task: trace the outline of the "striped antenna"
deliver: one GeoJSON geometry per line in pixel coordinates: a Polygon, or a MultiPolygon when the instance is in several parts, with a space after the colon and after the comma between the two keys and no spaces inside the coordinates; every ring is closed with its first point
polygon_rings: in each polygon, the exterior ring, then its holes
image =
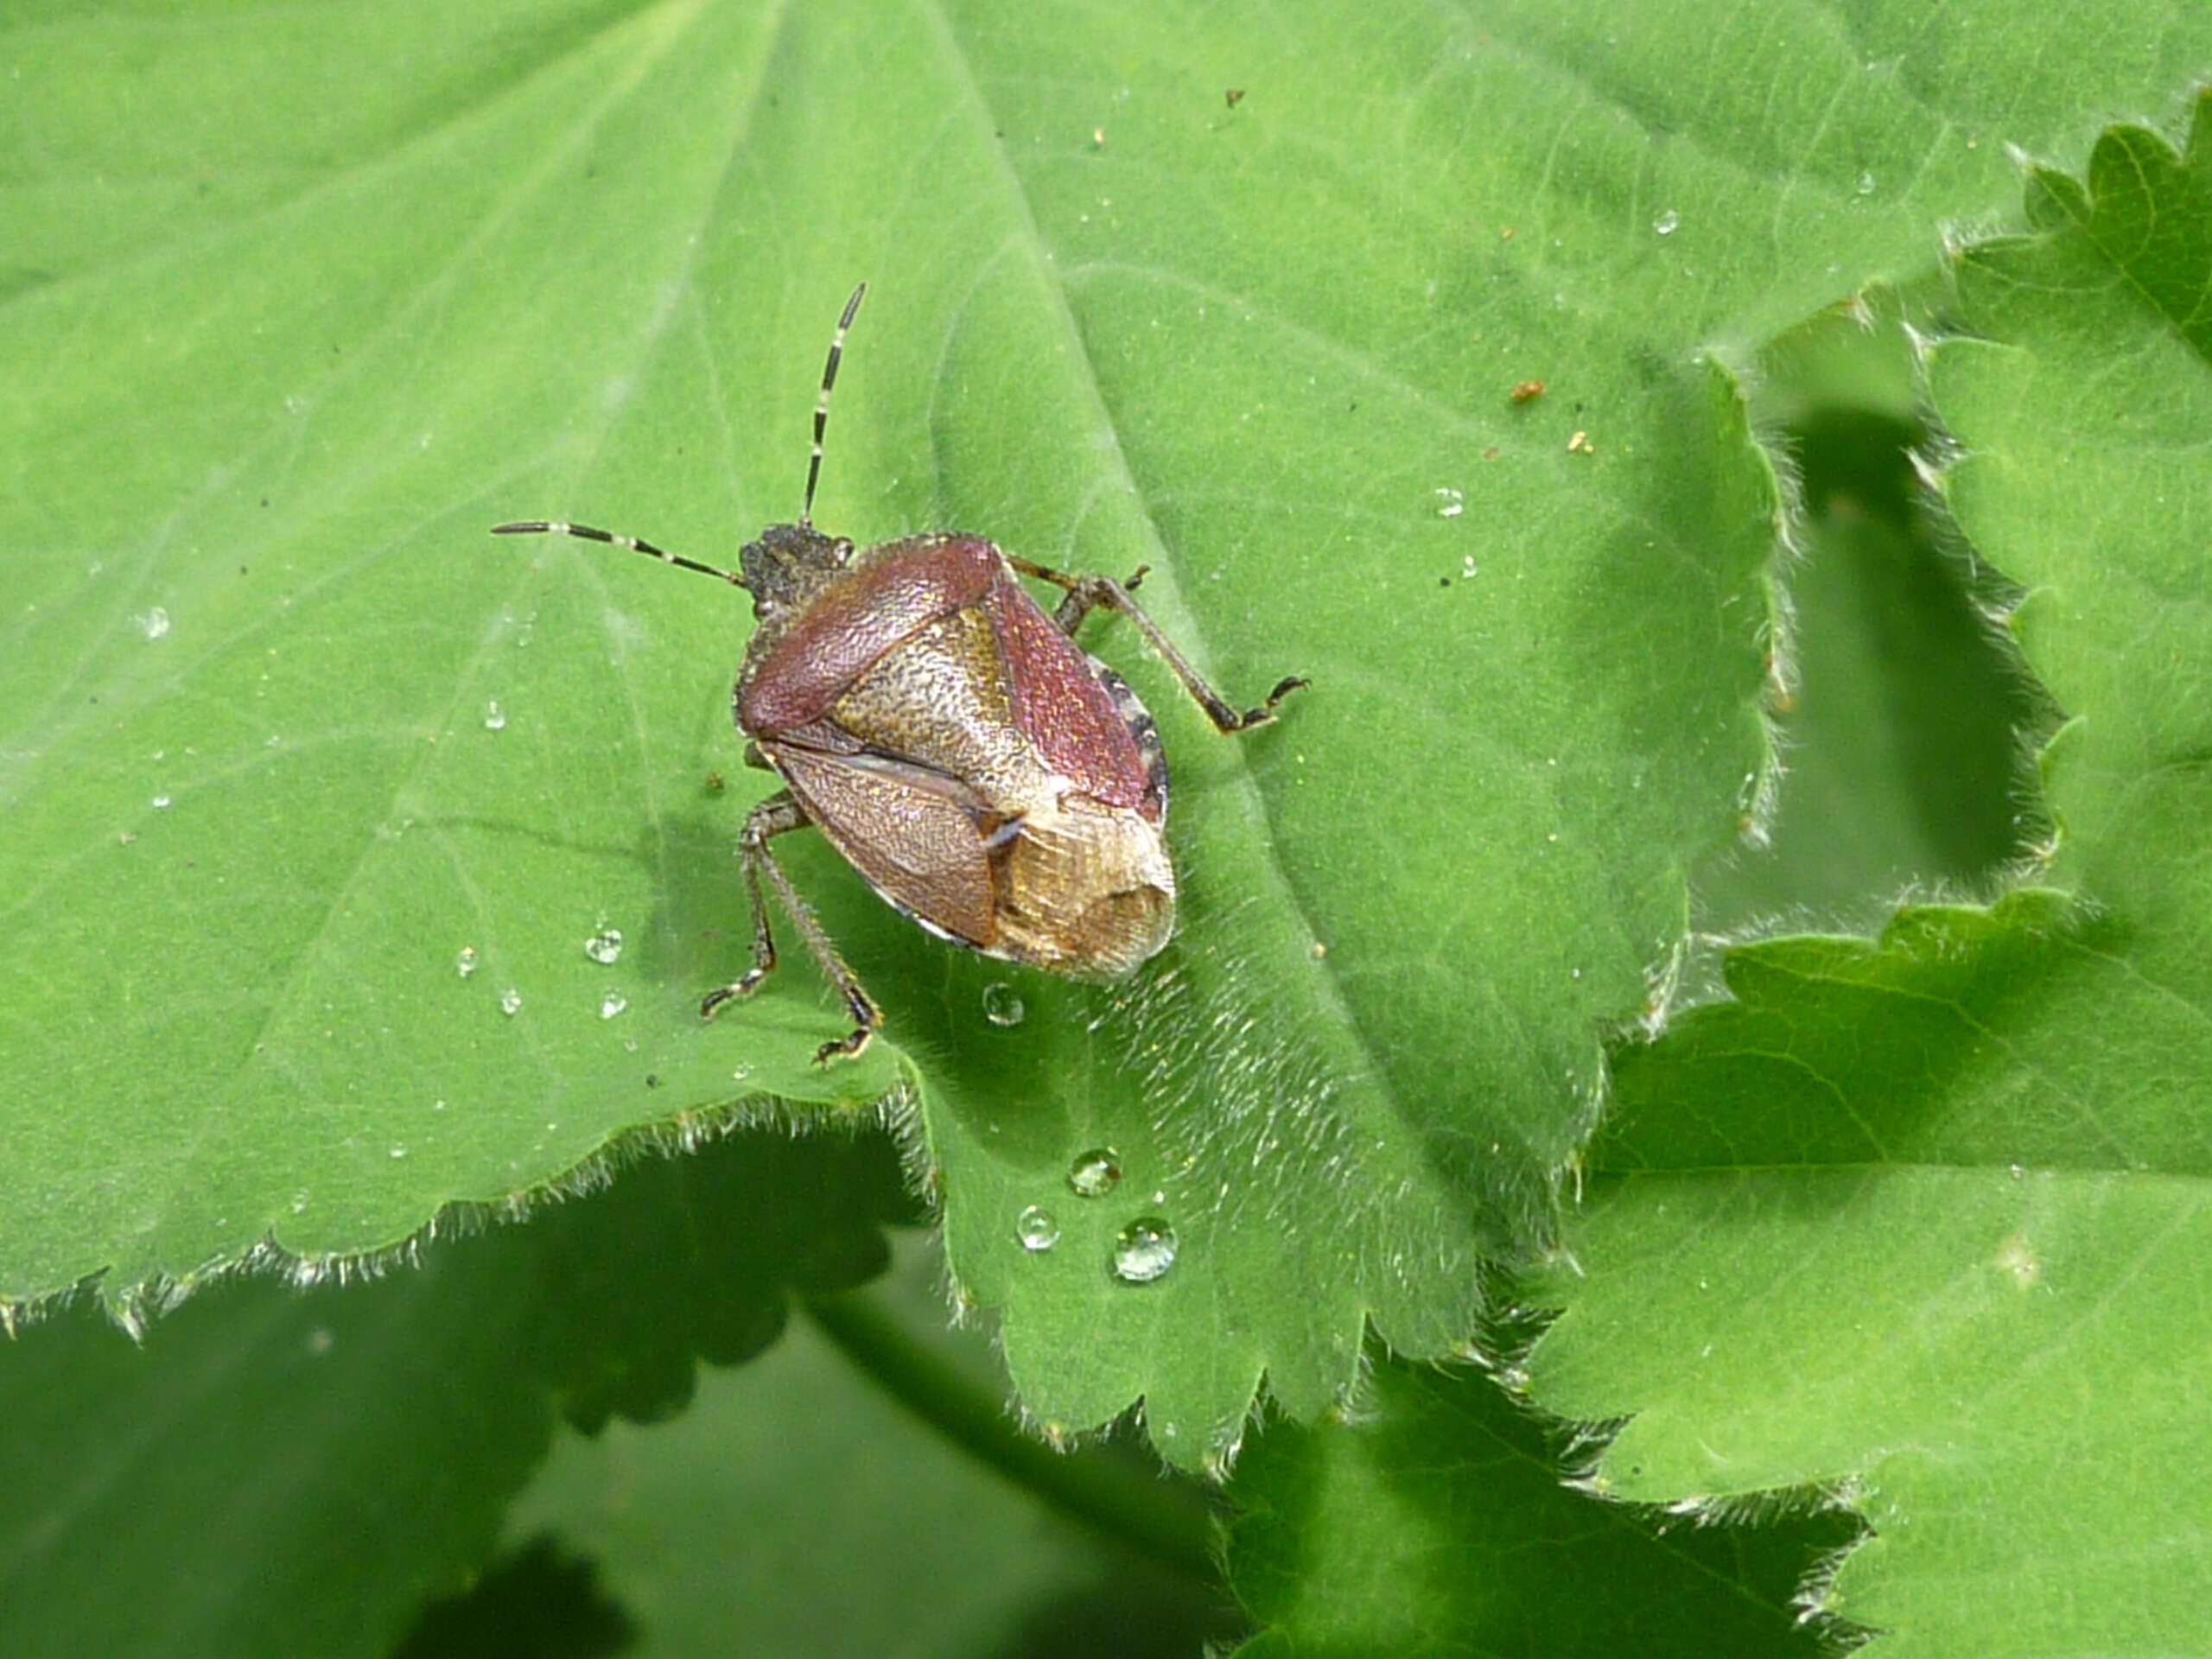
{"type": "Polygon", "coordinates": [[[502,524],[493,527],[493,535],[550,534],[565,535],[621,547],[681,568],[715,577],[736,586],[744,586],[741,575],[670,552],[641,539],[588,525],[559,521],[522,521],[502,524]]]}
{"type": "Polygon", "coordinates": [[[830,344],[813,416],[813,438],[799,526],[803,529],[810,528],[810,515],[823,454],[823,442],[829,404],[840,363],[844,339],[865,294],[868,286],[864,281],[855,288],[843,308],[830,344]]]}

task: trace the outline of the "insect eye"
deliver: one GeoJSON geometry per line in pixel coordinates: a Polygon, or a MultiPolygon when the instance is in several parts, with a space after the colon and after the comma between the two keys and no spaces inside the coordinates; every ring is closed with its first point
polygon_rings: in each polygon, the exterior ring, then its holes
{"type": "Polygon", "coordinates": [[[849,539],[840,537],[835,542],[832,551],[836,563],[841,566],[849,563],[855,551],[855,545],[849,539]]]}

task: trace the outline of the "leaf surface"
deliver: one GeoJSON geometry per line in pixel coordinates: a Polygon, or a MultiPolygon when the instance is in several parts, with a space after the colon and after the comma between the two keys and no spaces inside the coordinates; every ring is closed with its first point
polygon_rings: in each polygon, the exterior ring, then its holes
{"type": "Polygon", "coordinates": [[[10,199],[31,225],[0,327],[5,543],[19,574],[0,625],[0,844],[17,949],[0,962],[0,1296],[26,1300],[94,1277],[118,1306],[266,1251],[328,1262],[397,1243],[449,1205],[537,1190],[660,1121],[760,1090],[848,1115],[897,1087],[941,1179],[951,1266],[970,1296],[1001,1307],[1015,1380],[1040,1419],[1095,1425],[1141,1395],[1160,1444],[1186,1463],[1233,1442],[1262,1373],[1294,1414],[1319,1409],[1354,1376],[1364,1318],[1406,1351],[1442,1352],[1472,1327],[1476,1250],[1528,1241],[1597,1096],[1602,1031],[1637,1010],[1684,933],[1688,866],[1734,829],[1758,790],[1774,477],[1747,425],[1731,353],[1932,247],[1935,225],[1996,200],[1999,138],[2063,140],[2084,106],[2202,60],[2183,13],[1986,98],[1980,65],[2018,48],[1999,8],[1698,25],[1676,10],[1419,8],[1382,29],[1355,8],[1043,12],[1000,6],[755,6],[680,1],[242,19],[66,9],[26,20],[10,199]],[[747,624],[741,596],[582,543],[490,543],[486,525],[532,513],[600,522],[711,559],[793,507],[827,325],[859,276],[876,283],[847,356],[819,520],[863,540],[956,524],[1071,569],[1154,571],[1144,593],[1161,624],[1241,702],[1293,670],[1315,682],[1269,730],[1217,739],[1119,626],[1088,632],[1159,716],[1174,772],[1181,938],[1129,987],[1097,994],[957,957],[888,913],[819,846],[788,863],[892,1016],[876,1053],[824,1073],[807,1058],[836,1022],[798,953],[760,998],[702,1029],[696,999],[743,966],[748,930],[730,842],[765,781],[743,772],[726,687],[747,624]],[[1113,1275],[1116,1237],[1146,1217],[1173,1224],[1176,1265],[1141,1288],[1113,1275]],[[1111,1196],[1077,1199],[1065,1173],[1102,1146],[1127,1173],[1111,1196]],[[1034,1205],[1059,1229],[1052,1250],[1024,1251],[1016,1223],[1034,1205]],[[117,121],[118,41],[132,45],[132,119],[117,121]],[[1026,1017],[993,1025],[983,992],[1004,981],[1026,1017]]]}
{"type": "Polygon", "coordinates": [[[1313,1427],[1274,1424],[1245,1453],[1231,1490],[1238,1508],[1227,1558],[1241,1599],[1266,1630],[1237,1652],[1245,1659],[1313,1659],[1330,1655],[1598,1654],[1810,1656],[1821,1648],[1790,1606],[1793,1587],[1817,1553],[1850,1535],[1839,1516],[1804,1516],[1758,1527],[1658,1526],[1564,1486],[1545,1433],[1484,1373],[1386,1362],[1377,1367],[1351,1420],[1313,1427]]]}
{"type": "Polygon", "coordinates": [[[637,1659],[718,1651],[738,1632],[758,1652],[932,1659],[1043,1652],[1157,1659],[1198,1654],[1202,1630],[1233,1629],[1208,1561],[1209,1508],[1194,1484],[1162,1481],[1156,1462],[1111,1444],[1064,1456],[1033,1441],[1014,1445],[1000,1414],[976,1437],[946,1433],[947,1425],[855,1330],[891,1327],[907,1357],[952,1378],[973,1370],[978,1401],[1003,1387],[980,1335],[944,1330],[937,1252],[907,1248],[897,1274],[853,1296],[815,1302],[772,1352],[744,1369],[702,1377],[698,1396],[678,1421],[613,1425],[595,1437],[564,1433],[506,1520],[512,1546],[543,1537],[597,1564],[600,1586],[632,1617],[637,1659]],[[1145,1530],[1102,1526],[1099,1509],[1056,1501],[1069,1487],[1125,1489],[1143,1507],[1145,1530]],[[1167,1556],[1139,1548],[1166,1538],[1167,1556]],[[1047,1479],[1036,1478],[1035,1459],[1052,1465],[1047,1479]]]}
{"type": "Polygon", "coordinates": [[[776,1343],[791,1300],[860,1284],[887,1264],[883,1224],[909,1217],[892,1150],[880,1140],[761,1131],[735,1135],[691,1157],[646,1160],[607,1190],[532,1221],[427,1249],[422,1268],[301,1293],[267,1278],[215,1285],[131,1343],[88,1306],[56,1314],[0,1347],[0,1648],[9,1654],[384,1656],[429,1597],[454,1591],[493,1555],[505,1508],[544,1456],[561,1419],[586,1429],[672,1414],[689,1402],[702,1359],[732,1366],[776,1343]]]}
{"type": "Polygon", "coordinates": [[[1569,1240],[1588,1277],[1549,1286],[1567,1311],[1531,1359],[1538,1400],[1573,1416],[1633,1419],[1603,1455],[1594,1478],[1619,1497],[1677,1503],[1815,1481],[1847,1491],[1874,1529],[1827,1588],[1828,1610],[1879,1631],[1885,1653],[2184,1651],[2200,1644],[2212,1531],[2212,1460],[2188,1378],[2212,1359],[2202,1264],[2212,1249],[2207,1077],[2212,1077],[2212,856],[2207,850],[2212,616],[2202,579],[2212,480],[2196,455],[2212,415],[2212,127],[2200,97],[2185,149],[2139,126],[2107,131],[2082,183],[2045,168],[2030,179],[2031,233],[1972,245],[1960,257],[1958,303],[1968,334],[1931,347],[1927,385],[1960,453],[1940,480],[1960,530],[2027,594],[2012,624],[2068,720],[2043,756],[2050,807],[2061,831],[2046,879],[1990,906],[1905,909],[1879,939],[1782,938],[1731,954],[1732,1003],[1695,1014],[1657,1045],[1622,1057],[1618,1120],[1595,1159],[1606,1175],[1569,1240]]]}

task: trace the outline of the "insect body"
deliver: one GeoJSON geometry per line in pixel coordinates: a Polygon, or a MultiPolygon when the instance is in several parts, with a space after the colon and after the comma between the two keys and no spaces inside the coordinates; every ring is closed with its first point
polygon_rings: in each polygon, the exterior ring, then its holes
{"type": "Polygon", "coordinates": [[[706,995],[702,1014],[753,989],[777,963],[762,886],[772,889],[854,1018],[850,1033],[818,1051],[817,1062],[861,1051],[882,1017],[767,848],[773,836],[814,824],[887,901],[936,934],[987,954],[1083,978],[1121,978],[1160,950],[1172,933],[1177,887],[1164,840],[1167,770],[1151,719],[1125,682],[1074,644],[1074,632],[1094,607],[1128,615],[1224,734],[1264,723],[1300,678],[1284,678],[1260,706],[1239,714],[1207,685],[1129,595],[1140,581],[1071,575],[1017,557],[973,535],[921,533],[861,550],[810,524],[830,393],[864,283],[849,298],[833,338],[817,404],[803,511],[797,523],[766,526],[731,573],[590,526],[542,520],[499,524],[494,533],[564,533],[626,547],[747,588],[757,623],[734,684],[734,711],[752,763],[772,769],[785,785],[748,814],[740,838],[753,925],[753,963],[740,979],[706,995]],[[1050,617],[1039,608],[1017,575],[1045,581],[1065,595],[1050,617]]]}

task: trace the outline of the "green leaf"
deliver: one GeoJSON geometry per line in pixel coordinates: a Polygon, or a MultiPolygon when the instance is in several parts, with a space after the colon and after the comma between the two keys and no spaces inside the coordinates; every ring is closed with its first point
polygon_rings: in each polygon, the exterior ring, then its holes
{"type": "Polygon", "coordinates": [[[1541,1432],[1485,1375],[1388,1363],[1377,1368],[1351,1420],[1306,1429],[1277,1424],[1247,1451],[1231,1491],[1243,1510],[1232,1530],[1228,1562],[1242,1600],[1268,1629],[1238,1652],[1246,1659],[1308,1656],[1490,1654],[1810,1655],[1821,1649],[1790,1605],[1792,1589],[1817,1552],[1843,1541],[1850,1527],[1833,1515],[1758,1527],[1649,1526],[1624,1510],[1564,1487],[1541,1432]]]}
{"type": "Polygon", "coordinates": [[[2202,531],[2212,512],[2212,486],[2194,450],[2212,398],[2212,105],[2198,95],[2186,156],[2141,127],[2116,127],[2097,144],[2077,213],[2037,238],[1998,241],[1967,251],[1959,276],[1968,323],[1986,339],[1947,340],[1936,348],[1928,374],[1939,410],[1963,449],[1945,485],[1952,512],[1973,542],[2028,592],[2013,623],[2031,664],[2072,721],[2045,756],[2047,789],[2063,836],[2056,868],[2128,920],[2147,976],[2202,1006],[2205,863],[2196,853],[2206,798],[2208,697],[2199,665],[2211,628],[2202,531]],[[2066,467],[2054,467],[2058,432],[2035,419],[2063,410],[2066,467]]]}
{"type": "Polygon", "coordinates": [[[615,1426],[591,1439],[567,1433],[508,1516],[507,1536],[518,1545],[543,1535],[598,1564],[600,1586],[636,1623],[635,1659],[726,1651],[734,1642],[759,1653],[959,1656],[1047,1651],[1066,1655],[1195,1656],[1206,1625],[1227,1629],[1209,1559],[1206,1500],[1127,1457],[1128,1446],[1100,1445],[1067,1457],[1014,1434],[1000,1414],[948,1437],[942,1414],[914,1414],[912,1378],[881,1370],[882,1351],[867,1338],[889,1329],[904,1360],[950,1376],[973,1372],[962,1394],[989,1400],[1003,1384],[978,1337],[944,1331],[936,1253],[909,1249],[898,1278],[824,1305],[754,1365],[702,1379],[698,1396],[680,1421],[649,1427],[615,1426]],[[1095,1501],[1107,1488],[1135,1500],[1139,1524],[1123,1527],[1095,1501]]]}
{"type": "Polygon", "coordinates": [[[426,1594],[454,1588],[493,1552],[505,1507],[544,1454],[558,1415],[583,1427],[673,1413],[690,1400],[700,1358],[733,1364],[774,1344],[792,1295],[844,1289],[879,1272],[888,1258],[880,1226],[906,1211],[889,1147],[824,1135],[801,1142],[772,1131],[733,1136],[689,1158],[646,1160],[605,1192],[426,1253],[421,1268],[298,1294],[270,1279],[219,1284],[154,1325],[139,1348],[88,1309],[70,1310],[0,1345],[0,1652],[12,1654],[380,1656],[407,1627],[426,1594]]]}
{"type": "Polygon", "coordinates": [[[2085,190],[2049,173],[2031,181],[2031,234],[1968,246],[1958,262],[1962,335],[1932,346],[1927,385],[1960,454],[1937,478],[1961,531],[2028,595],[2011,621],[2068,721],[2043,758],[2059,842],[2044,874],[2071,889],[2024,888],[1992,906],[1904,910],[1878,941],[1789,938],[1736,950],[1726,968],[1736,1002],[1694,1014],[1660,1043],[1621,1057],[1618,1127],[1596,1148],[1597,1201],[1569,1234],[1586,1279],[1556,1275],[1548,1291],[1567,1311],[1530,1360],[1539,1400],[1578,1418],[1634,1417],[1601,1458],[1596,1479],[1619,1497],[1682,1503],[1811,1481],[1839,1484],[1876,1534],[1840,1567],[1824,1605],[1881,1635],[1883,1653],[2190,1651],[2212,1585],[2212,1450],[2185,1379],[2212,1361],[2202,1287],[2212,1100],[2212,861],[2202,830],[2210,821],[2212,608],[2202,577],[2212,483],[2196,454],[2212,415],[2212,119],[2200,94],[2186,152],[2139,127],[2113,128],[2096,144],[2085,190]]]}
{"type": "Polygon", "coordinates": [[[214,8],[163,22],[70,9],[24,28],[7,179],[25,224],[0,342],[3,542],[19,568],[0,633],[0,863],[19,871],[0,982],[1,1297],[28,1300],[94,1276],[115,1306],[260,1255],[331,1262],[395,1244],[448,1206],[543,1188],[668,1116],[762,1090],[847,1114],[887,1095],[940,1173],[952,1269],[973,1298],[1002,1307],[1014,1377],[1039,1418],[1081,1427],[1145,1396],[1149,1427],[1183,1461],[1233,1440],[1258,1380],[1309,1415],[1354,1376],[1363,1317],[1405,1351],[1441,1352],[1471,1327],[1476,1249],[1528,1240],[1598,1095],[1600,1031],[1639,1007],[1684,933],[1687,868],[1750,808],[1767,762],[1759,715],[1774,484],[1729,367],[1749,341],[1927,253],[1936,225],[1996,201],[2002,137],[2061,140],[2092,105],[2202,61],[2202,20],[2175,6],[2069,51],[2064,20],[2026,40],[2010,9],[1712,24],[1674,8],[1418,10],[1391,29],[1329,7],[1041,13],[1006,7],[399,5],[250,29],[214,8]],[[1273,729],[1218,740],[1117,626],[1091,634],[1159,715],[1175,773],[1182,938],[1130,987],[1097,995],[958,958],[890,915],[819,847],[789,862],[892,1017],[878,1053],[820,1074],[807,1058],[837,1023],[805,964],[706,1029],[695,1001],[743,963],[747,928],[729,840],[758,793],[725,712],[745,607],[686,577],[579,543],[491,544],[486,525],[531,512],[602,522],[709,558],[792,506],[827,323],[855,276],[876,283],[848,357],[819,519],[863,540],[955,524],[1074,569],[1151,567],[1154,614],[1240,700],[1294,670],[1316,682],[1273,729]],[[1141,1289],[1109,1273],[1114,1236],[1147,1214],[1174,1224],[1177,1265],[1141,1289]],[[1063,1172],[1101,1145],[1128,1172],[1111,1198],[1076,1200],[1063,1172]],[[1018,1027],[984,1020],[983,989],[1006,980],[1027,1010],[1018,1027]],[[1052,1208],[1061,1242],[1025,1253],[1016,1217],[1052,1208]],[[611,966],[582,949],[604,925],[626,936],[611,966]]]}

